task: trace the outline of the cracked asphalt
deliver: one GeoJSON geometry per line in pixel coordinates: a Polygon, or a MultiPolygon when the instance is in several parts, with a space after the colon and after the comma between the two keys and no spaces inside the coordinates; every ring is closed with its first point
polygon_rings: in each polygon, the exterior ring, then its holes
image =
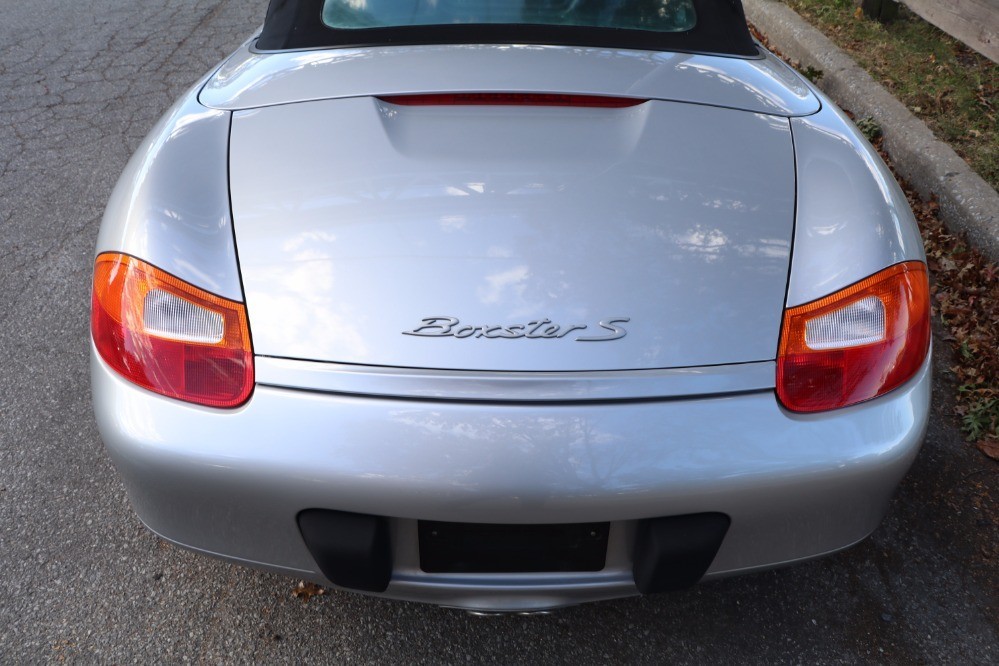
{"type": "Polygon", "coordinates": [[[296,581],[207,559],[164,544],[139,525],[99,439],[91,412],[88,379],[88,309],[92,252],[104,204],[129,155],[177,95],[240,43],[263,20],[264,0],[132,0],[35,0],[5,4],[0,31],[0,532],[0,662],[76,661],[81,662],[494,662],[915,663],[999,663],[997,467],[962,440],[952,417],[946,357],[938,354],[934,414],[927,442],[883,525],[867,542],[836,556],[782,570],[714,582],[680,593],[576,607],[547,617],[476,618],[454,611],[335,592],[305,602],[290,595],[296,581]]]}

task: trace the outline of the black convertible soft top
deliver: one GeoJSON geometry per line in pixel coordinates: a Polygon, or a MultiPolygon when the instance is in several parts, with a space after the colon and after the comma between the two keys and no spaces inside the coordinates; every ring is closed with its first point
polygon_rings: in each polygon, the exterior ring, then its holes
{"type": "Polygon", "coordinates": [[[352,47],[386,45],[437,44],[534,44],[583,46],[704,53],[749,57],[759,55],[747,26],[741,0],[692,0],[697,16],[696,26],[684,32],[657,32],[637,29],[560,25],[516,24],[459,24],[343,29],[331,28],[324,23],[322,16],[325,0],[271,0],[263,30],[255,46],[262,50],[286,50],[331,47],[352,47]]]}

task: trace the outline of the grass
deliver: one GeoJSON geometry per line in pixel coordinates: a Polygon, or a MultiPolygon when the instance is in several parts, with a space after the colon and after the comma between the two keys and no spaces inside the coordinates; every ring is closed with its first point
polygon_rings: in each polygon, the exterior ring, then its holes
{"type": "Polygon", "coordinates": [[[986,182],[999,191],[999,65],[980,55],[923,20],[902,5],[898,19],[887,25],[862,17],[854,0],[783,0],[789,6],[822,31],[931,128],[935,135],[952,146],[986,182]]]}

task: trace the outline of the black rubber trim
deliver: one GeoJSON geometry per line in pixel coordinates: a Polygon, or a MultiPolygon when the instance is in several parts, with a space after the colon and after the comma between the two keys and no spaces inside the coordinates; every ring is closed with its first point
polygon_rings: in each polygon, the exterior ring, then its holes
{"type": "Polygon", "coordinates": [[[646,594],[678,590],[695,585],[703,576],[715,558],[730,524],[730,517],[720,513],[704,513],[644,520],[640,522],[637,530],[633,560],[633,571],[636,585],[641,593],[646,594]]]}
{"type": "Polygon", "coordinates": [[[747,25],[741,0],[693,0],[698,19],[694,29],[676,33],[598,27],[521,24],[476,24],[413,26],[367,29],[333,29],[322,22],[323,0],[271,0],[263,30],[256,44],[259,50],[290,50],[324,47],[364,47],[384,45],[443,44],[537,44],[707,53],[745,57],[757,57],[758,53],[747,25]]]}
{"type": "Polygon", "coordinates": [[[308,549],[325,577],[339,587],[371,592],[385,592],[391,578],[392,564],[388,519],[383,517],[328,510],[313,509],[302,511],[298,516],[298,524],[308,549]]]}

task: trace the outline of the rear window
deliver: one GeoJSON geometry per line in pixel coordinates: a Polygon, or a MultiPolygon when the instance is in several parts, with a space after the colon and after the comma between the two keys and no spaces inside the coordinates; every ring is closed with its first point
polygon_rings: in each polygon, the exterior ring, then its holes
{"type": "Polygon", "coordinates": [[[747,57],[760,57],[747,26],[741,0],[270,0],[267,17],[255,48],[265,51],[298,49],[451,44],[499,44],[575,46],[700,53],[747,57]]]}
{"type": "Polygon", "coordinates": [[[323,22],[330,28],[348,30],[413,26],[469,24],[481,25],[506,24],[597,27],[658,32],[681,32],[693,29],[697,20],[693,0],[325,0],[322,15],[323,22]]]}

